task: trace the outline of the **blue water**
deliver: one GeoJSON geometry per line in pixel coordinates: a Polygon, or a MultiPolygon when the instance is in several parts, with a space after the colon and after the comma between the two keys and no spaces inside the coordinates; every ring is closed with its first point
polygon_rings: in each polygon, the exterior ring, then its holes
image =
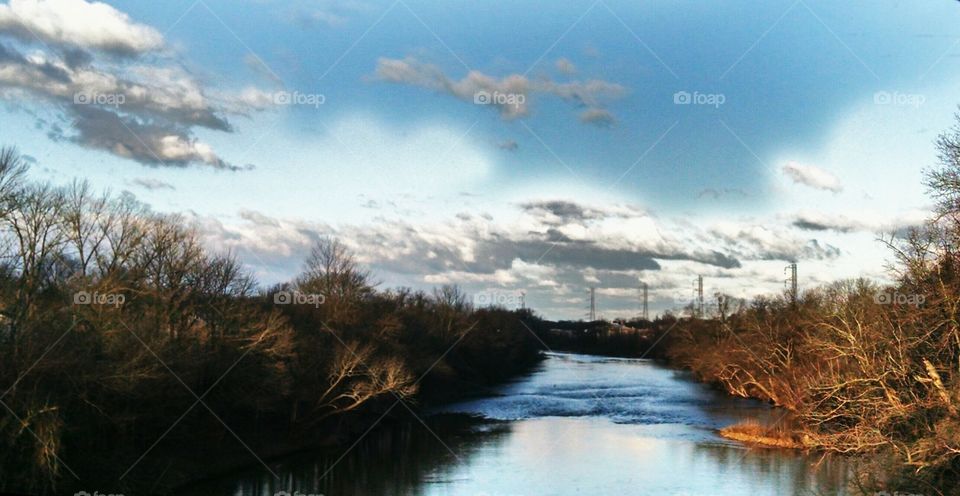
{"type": "Polygon", "coordinates": [[[273,464],[279,481],[257,466],[198,488],[196,494],[277,495],[279,491],[330,496],[351,495],[498,496],[539,495],[778,496],[843,494],[847,470],[842,461],[783,450],[752,448],[718,437],[717,429],[747,419],[776,424],[784,415],[758,402],[728,397],[691,380],[686,374],[662,367],[652,361],[551,353],[536,371],[498,389],[496,396],[453,404],[428,413],[427,418],[372,432],[354,447],[303,455],[273,464]]]}

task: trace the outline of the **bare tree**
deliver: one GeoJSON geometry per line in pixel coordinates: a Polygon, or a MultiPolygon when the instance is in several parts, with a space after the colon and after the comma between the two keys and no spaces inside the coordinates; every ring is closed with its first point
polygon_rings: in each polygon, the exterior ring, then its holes
{"type": "Polygon", "coordinates": [[[299,291],[320,294],[324,297],[324,309],[331,325],[351,323],[357,321],[360,303],[374,293],[369,271],[360,267],[346,246],[334,238],[325,237],[319,240],[313,248],[306,262],[304,272],[295,282],[299,291]]]}
{"type": "Polygon", "coordinates": [[[197,322],[198,316],[189,308],[198,289],[194,284],[204,259],[203,252],[195,233],[183,226],[183,219],[179,216],[163,216],[155,215],[148,220],[143,240],[134,254],[135,271],[142,273],[144,277],[138,292],[150,302],[155,329],[164,331],[171,338],[180,337],[197,322]]]}
{"type": "Polygon", "coordinates": [[[149,225],[147,213],[145,207],[132,196],[125,194],[110,203],[105,213],[100,219],[98,226],[102,234],[106,239],[106,244],[96,257],[97,269],[102,277],[112,277],[124,269],[131,269],[134,256],[141,246],[147,234],[149,225]]]}
{"type": "Polygon", "coordinates": [[[15,148],[4,147],[0,149],[0,218],[7,216],[11,210],[15,207],[17,194],[22,187],[24,179],[29,167],[23,160],[15,148]]]}
{"type": "Polygon", "coordinates": [[[63,211],[65,236],[71,250],[71,255],[77,260],[79,277],[86,279],[92,266],[107,239],[108,230],[103,228],[103,224],[110,220],[107,215],[109,203],[107,196],[94,197],[88,182],[74,181],[64,194],[64,206],[63,211]]]}
{"type": "Polygon", "coordinates": [[[457,329],[462,323],[462,316],[466,314],[471,308],[466,295],[458,285],[445,285],[439,288],[435,288],[433,294],[435,305],[436,307],[434,311],[436,315],[440,320],[444,336],[449,337],[457,335],[457,329]]]}
{"type": "Polygon", "coordinates": [[[31,185],[14,198],[13,209],[6,218],[6,225],[13,239],[15,251],[15,259],[13,265],[18,274],[17,289],[12,307],[4,311],[11,320],[11,337],[15,340],[25,322],[34,310],[34,299],[47,283],[53,267],[61,255],[61,249],[65,239],[61,215],[64,203],[64,197],[61,191],[49,185],[31,185]]]}
{"type": "Polygon", "coordinates": [[[958,123],[948,131],[940,135],[937,141],[937,146],[939,153],[940,167],[927,171],[926,178],[926,183],[932,196],[937,200],[939,214],[956,222],[960,213],[960,113],[956,117],[958,123]]]}
{"type": "Polygon", "coordinates": [[[414,376],[398,357],[376,357],[372,347],[354,344],[348,344],[338,350],[330,366],[328,376],[329,386],[316,400],[315,411],[318,415],[315,422],[331,415],[352,411],[377,398],[388,395],[400,400],[406,399],[415,394],[418,389],[414,376]]]}

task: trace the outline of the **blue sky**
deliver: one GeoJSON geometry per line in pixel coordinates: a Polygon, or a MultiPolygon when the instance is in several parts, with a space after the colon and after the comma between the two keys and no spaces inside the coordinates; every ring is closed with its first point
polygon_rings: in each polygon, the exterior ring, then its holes
{"type": "Polygon", "coordinates": [[[84,0],[10,0],[0,5],[0,87],[3,142],[36,159],[33,176],[58,183],[84,177],[98,187],[131,192],[158,211],[181,212],[198,228],[213,250],[234,250],[266,284],[291,277],[316,236],[336,235],[352,246],[387,286],[459,283],[474,295],[499,295],[505,302],[524,290],[531,305],[551,317],[581,317],[586,287],[598,286],[601,313],[611,318],[636,313],[636,285],[650,283],[657,312],[683,303],[697,274],[706,276],[708,289],[745,296],[782,289],[783,265],[797,260],[803,287],[851,276],[886,277],[882,263],[890,256],[875,237],[920,222],[929,210],[921,170],[935,164],[934,138],[950,126],[960,98],[960,6],[955,2],[828,2],[811,0],[738,2],[587,2],[244,1],[88,2],[84,0]],[[477,92],[512,96],[514,105],[476,105],[477,92]],[[300,104],[278,104],[277,95],[292,95],[300,104]],[[124,95],[118,106],[102,98],[124,95]],[[99,100],[77,103],[77,93],[99,100]]]}

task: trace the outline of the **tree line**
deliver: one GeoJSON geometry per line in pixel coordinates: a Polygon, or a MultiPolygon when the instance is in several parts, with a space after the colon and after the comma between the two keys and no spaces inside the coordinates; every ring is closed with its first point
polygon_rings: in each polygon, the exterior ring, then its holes
{"type": "Polygon", "coordinates": [[[28,180],[28,167],[15,149],[4,148],[0,158],[0,490],[53,495],[77,490],[157,494],[205,472],[251,463],[295,449],[349,439],[381,419],[431,402],[480,391],[529,367],[539,359],[539,344],[522,323],[527,314],[498,308],[474,308],[458,287],[442,287],[430,293],[403,288],[381,290],[344,244],[333,238],[319,238],[298,278],[264,289],[232,253],[213,253],[202,245],[198,233],[182,216],[156,213],[127,194],[96,193],[86,181],[59,186],[28,180]]]}

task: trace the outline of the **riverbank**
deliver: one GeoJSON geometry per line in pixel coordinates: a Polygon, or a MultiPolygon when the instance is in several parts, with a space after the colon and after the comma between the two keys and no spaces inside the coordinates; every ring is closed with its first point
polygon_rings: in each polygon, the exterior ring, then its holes
{"type": "MultiPolygon", "coordinates": [[[[14,153],[0,149],[0,181],[7,201],[36,206],[30,221],[58,240],[39,252],[22,244],[7,255],[8,267],[33,268],[0,272],[0,384],[4,384],[3,403],[10,415],[0,422],[0,492],[46,495],[81,492],[108,494],[162,494],[181,482],[243,463],[255,463],[310,446],[349,442],[376,424],[403,410],[476,393],[527,370],[539,359],[540,345],[522,323],[528,311],[473,307],[459,288],[445,285],[430,293],[402,288],[381,290],[344,244],[333,238],[317,239],[300,275],[283,284],[262,288],[234,256],[207,251],[197,230],[181,217],[155,213],[126,197],[96,197],[82,182],[63,187],[28,183],[14,153]],[[85,218],[82,231],[104,237],[95,243],[73,230],[85,218]]],[[[18,222],[0,222],[0,236],[17,237],[18,222]]]]}
{"type": "MultiPolygon", "coordinates": [[[[710,318],[678,318],[669,316],[650,322],[638,321],[621,324],[592,323],[594,331],[573,334],[552,332],[553,344],[582,350],[584,344],[623,357],[653,357],[671,367],[691,372],[695,378],[731,396],[757,399],[783,409],[794,421],[788,430],[777,426],[732,428],[720,434],[742,442],[858,457],[866,468],[861,474],[865,488],[914,492],[920,494],[950,494],[930,487],[960,487],[960,462],[955,454],[958,419],[956,404],[960,405],[959,383],[953,371],[957,345],[955,329],[928,325],[926,318],[946,311],[942,308],[919,308],[877,304],[876,294],[907,290],[884,288],[865,280],[843,282],[808,290],[796,303],[784,296],[759,299],[710,318]],[[616,331],[625,328],[644,329],[642,338],[616,331]]],[[[944,284],[925,288],[927,305],[943,305],[944,284]]],[[[547,333],[554,325],[549,322],[539,325],[547,333]]]]}
{"type": "Polygon", "coordinates": [[[311,433],[278,432],[265,435],[261,430],[257,440],[245,440],[260,460],[251,459],[248,453],[236,449],[222,450],[208,455],[185,458],[182,451],[170,453],[171,457],[177,457],[184,468],[179,474],[167,468],[161,479],[154,483],[154,489],[162,481],[163,492],[171,495],[180,494],[185,490],[245,469],[262,467],[262,462],[269,466],[276,462],[319,450],[335,452],[346,452],[368,435],[377,436],[379,431],[400,429],[405,424],[418,424],[429,415],[427,411],[460,401],[479,399],[495,394],[498,387],[510,381],[529,374],[546,356],[539,354],[525,364],[518,364],[519,368],[509,371],[510,375],[500,377],[494,382],[479,384],[474,382],[458,380],[451,382],[449,377],[442,380],[432,381],[430,385],[424,388],[423,393],[402,404],[398,401],[385,411],[359,412],[350,418],[340,419],[311,433]]]}
{"type": "Polygon", "coordinates": [[[692,371],[696,377],[734,396],[756,398],[788,410],[796,423],[781,436],[772,436],[755,429],[728,432],[727,436],[744,441],[787,446],[858,457],[866,468],[857,474],[866,490],[928,494],[955,494],[960,484],[960,461],[953,453],[960,419],[952,408],[958,383],[951,369],[956,358],[955,331],[926,325],[927,310],[877,305],[875,294],[889,290],[864,281],[851,281],[809,290],[795,305],[787,298],[770,299],[723,319],[682,321],[666,340],[666,353],[672,365],[692,371]]]}

